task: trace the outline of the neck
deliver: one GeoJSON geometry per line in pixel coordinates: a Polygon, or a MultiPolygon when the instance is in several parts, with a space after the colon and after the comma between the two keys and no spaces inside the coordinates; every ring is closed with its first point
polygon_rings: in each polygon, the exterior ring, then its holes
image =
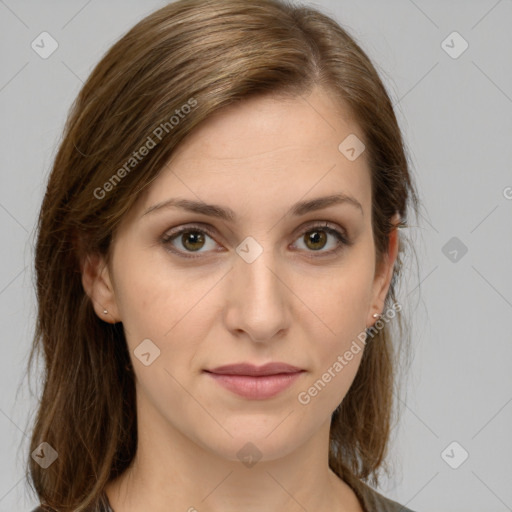
{"type": "Polygon", "coordinates": [[[264,510],[268,512],[302,512],[306,510],[359,512],[363,510],[352,489],[328,467],[328,446],[330,422],[326,422],[306,443],[292,451],[288,451],[286,446],[272,447],[267,440],[265,447],[267,452],[272,454],[272,460],[267,460],[264,453],[246,442],[242,443],[244,460],[231,460],[195,442],[165,421],[146,412],[137,418],[146,418],[146,422],[139,422],[137,452],[131,465],[121,476],[106,487],[106,492],[114,512],[134,512],[142,510],[151,510],[155,512],[201,512],[207,510],[213,512],[260,512],[264,510]]]}

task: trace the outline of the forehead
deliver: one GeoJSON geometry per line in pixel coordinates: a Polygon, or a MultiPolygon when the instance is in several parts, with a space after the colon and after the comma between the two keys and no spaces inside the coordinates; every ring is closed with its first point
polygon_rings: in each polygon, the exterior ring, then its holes
{"type": "Polygon", "coordinates": [[[198,126],[178,148],[146,193],[141,209],[172,197],[181,197],[229,205],[233,209],[276,203],[292,204],[300,200],[341,192],[356,197],[368,212],[371,199],[370,178],[365,152],[351,162],[338,147],[349,136],[356,136],[362,141],[363,134],[347,108],[335,102],[323,90],[315,89],[309,96],[296,97],[261,96],[244,100],[221,110],[198,126]]]}

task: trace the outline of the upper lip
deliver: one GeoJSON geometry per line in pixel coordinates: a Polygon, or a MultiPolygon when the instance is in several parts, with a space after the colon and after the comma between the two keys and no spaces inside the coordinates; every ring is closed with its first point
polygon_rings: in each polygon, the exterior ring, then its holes
{"type": "Polygon", "coordinates": [[[281,362],[272,362],[274,363],[269,363],[262,366],[256,366],[249,363],[243,363],[220,366],[210,370],[205,370],[211,373],[227,375],[236,375],[259,376],[273,375],[287,373],[295,373],[303,371],[303,369],[281,362]]]}

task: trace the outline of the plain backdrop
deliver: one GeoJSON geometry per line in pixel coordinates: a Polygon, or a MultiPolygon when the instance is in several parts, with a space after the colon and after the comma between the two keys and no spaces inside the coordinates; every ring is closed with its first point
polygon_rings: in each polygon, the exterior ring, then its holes
{"type": "MultiPolygon", "coordinates": [[[[419,268],[412,264],[400,291],[400,300],[412,323],[413,359],[407,381],[401,392],[402,416],[394,431],[389,459],[395,466],[395,478],[384,481],[379,491],[419,512],[498,512],[512,510],[512,342],[510,323],[512,316],[512,30],[512,1],[371,0],[325,1],[309,2],[332,16],[349,31],[374,62],[392,97],[410,155],[413,173],[423,204],[422,217],[408,232],[417,249],[419,268]]],[[[1,67],[0,72],[1,145],[0,218],[0,310],[2,334],[0,370],[0,512],[30,510],[36,503],[25,482],[24,471],[31,415],[36,404],[24,375],[33,332],[36,309],[32,268],[34,228],[45,184],[69,108],[88,74],[113,42],[146,15],[167,3],[155,0],[94,0],[28,1],[0,0],[1,67]],[[55,52],[43,59],[31,46],[46,31],[59,44],[55,52]]]]}

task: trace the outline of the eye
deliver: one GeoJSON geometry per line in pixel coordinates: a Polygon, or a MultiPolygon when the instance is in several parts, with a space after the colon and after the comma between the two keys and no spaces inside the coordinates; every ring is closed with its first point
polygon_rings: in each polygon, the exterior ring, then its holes
{"type": "MultiPolygon", "coordinates": [[[[168,246],[170,251],[184,257],[193,258],[200,257],[184,254],[188,252],[196,253],[205,246],[206,237],[212,239],[213,241],[212,235],[209,230],[204,227],[201,227],[193,225],[189,225],[181,228],[164,235],[161,242],[168,246]],[[177,249],[173,242],[178,242],[184,249],[179,248],[177,249]]],[[[210,249],[215,249],[215,242],[212,242],[210,249]]]]}
{"type": "Polygon", "coordinates": [[[312,226],[308,226],[306,230],[302,232],[300,239],[304,242],[305,246],[311,250],[306,252],[319,252],[321,256],[331,255],[340,251],[343,247],[352,245],[352,243],[345,234],[328,222],[324,222],[312,226]],[[331,246],[332,248],[328,250],[322,250],[327,244],[329,236],[334,237],[331,246]]]}
{"type": "MultiPolygon", "coordinates": [[[[207,228],[201,225],[187,225],[172,231],[164,235],[160,241],[167,246],[168,250],[173,253],[185,258],[197,258],[201,255],[192,255],[192,253],[202,253],[211,251],[220,252],[216,247],[216,243],[213,237],[213,233],[207,228]],[[207,239],[211,240],[209,248],[208,246],[207,239]]],[[[304,242],[307,252],[319,253],[319,256],[331,255],[340,251],[343,247],[352,245],[352,243],[345,234],[328,222],[324,222],[311,226],[311,225],[301,232],[300,238],[304,242]],[[333,248],[326,250],[321,250],[328,244],[329,236],[335,239],[331,242],[333,248]]]]}

